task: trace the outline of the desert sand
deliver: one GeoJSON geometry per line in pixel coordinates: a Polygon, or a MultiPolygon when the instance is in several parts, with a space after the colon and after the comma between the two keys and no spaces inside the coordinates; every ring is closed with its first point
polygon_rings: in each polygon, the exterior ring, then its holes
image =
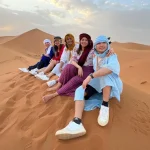
{"type": "Polygon", "coordinates": [[[0,44],[6,43],[7,42],[15,38],[15,36],[2,36],[4,37],[0,37],[0,44]]]}
{"type": "Polygon", "coordinates": [[[120,103],[113,99],[110,102],[110,123],[105,127],[100,127],[97,122],[98,109],[84,113],[83,123],[87,131],[87,135],[80,138],[67,141],[58,140],[55,136],[55,132],[59,129],[63,128],[72,119],[74,112],[74,105],[73,98],[62,96],[64,97],[58,97],[45,104],[41,100],[42,95],[47,94],[46,90],[47,86],[44,81],[37,80],[36,78],[26,73],[21,73],[18,69],[18,67],[26,67],[38,61],[39,56],[42,52],[44,48],[42,41],[46,38],[50,38],[53,42],[53,36],[37,29],[35,29],[16,37],[0,37],[0,96],[0,150],[142,150],[150,150],[150,70],[150,46],[133,43],[122,43],[114,42],[112,46],[118,55],[121,66],[121,77],[124,83],[124,89],[122,94],[120,103]]]}

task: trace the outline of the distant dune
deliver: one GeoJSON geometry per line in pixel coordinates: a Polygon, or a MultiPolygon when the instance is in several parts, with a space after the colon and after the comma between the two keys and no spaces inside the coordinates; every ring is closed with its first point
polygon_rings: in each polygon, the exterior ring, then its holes
{"type": "Polygon", "coordinates": [[[18,36],[10,41],[7,42],[2,45],[5,47],[22,53],[29,54],[39,54],[43,52],[43,40],[47,38],[49,38],[53,43],[53,40],[54,36],[37,29],[34,29],[32,30],[22,34],[19,36],[18,36]]]}
{"type": "Polygon", "coordinates": [[[128,49],[137,50],[150,50],[150,46],[136,43],[130,43],[132,42],[126,43],[113,42],[112,45],[115,46],[116,46],[128,49]]]}
{"type": "Polygon", "coordinates": [[[0,44],[2,44],[11,40],[15,38],[15,36],[2,36],[4,37],[0,37],[0,44]]]}

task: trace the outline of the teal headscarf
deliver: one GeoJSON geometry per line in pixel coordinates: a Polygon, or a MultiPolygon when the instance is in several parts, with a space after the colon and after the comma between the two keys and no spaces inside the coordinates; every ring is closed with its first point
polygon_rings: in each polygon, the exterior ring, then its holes
{"type": "Polygon", "coordinates": [[[106,36],[100,35],[102,36],[98,36],[95,41],[94,46],[94,50],[96,55],[102,58],[103,58],[108,54],[106,53],[110,50],[110,46],[108,38],[106,36]],[[99,53],[96,49],[96,45],[99,43],[103,43],[101,42],[106,42],[107,44],[107,48],[103,53],[99,53]]]}

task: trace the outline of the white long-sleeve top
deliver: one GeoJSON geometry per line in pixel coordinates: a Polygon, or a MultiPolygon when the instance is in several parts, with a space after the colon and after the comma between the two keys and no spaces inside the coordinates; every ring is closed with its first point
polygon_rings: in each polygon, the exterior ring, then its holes
{"type": "Polygon", "coordinates": [[[71,57],[74,52],[75,51],[76,51],[79,46],[80,45],[76,44],[73,49],[72,51],[66,49],[68,48],[65,47],[61,57],[61,60],[60,61],[64,63],[69,63],[70,59],[70,54],[71,52],[71,57]]]}

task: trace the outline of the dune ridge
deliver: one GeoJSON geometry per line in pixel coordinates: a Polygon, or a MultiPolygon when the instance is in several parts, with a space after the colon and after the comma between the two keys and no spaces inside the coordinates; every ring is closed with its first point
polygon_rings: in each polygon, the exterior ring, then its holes
{"type": "Polygon", "coordinates": [[[44,32],[38,29],[35,29],[31,30],[22,34],[11,40],[3,44],[2,45],[7,48],[20,52],[26,54],[41,54],[42,51],[43,53],[43,40],[47,38],[51,40],[53,43],[53,40],[54,36],[44,32]]]}
{"type": "Polygon", "coordinates": [[[4,37],[0,37],[0,44],[2,44],[11,40],[15,38],[15,36],[2,36],[4,37]]]}
{"type": "Polygon", "coordinates": [[[130,42],[126,43],[112,42],[113,43],[111,44],[115,46],[116,44],[116,46],[128,49],[137,50],[150,50],[150,45],[146,45],[137,43],[130,42]]]}

